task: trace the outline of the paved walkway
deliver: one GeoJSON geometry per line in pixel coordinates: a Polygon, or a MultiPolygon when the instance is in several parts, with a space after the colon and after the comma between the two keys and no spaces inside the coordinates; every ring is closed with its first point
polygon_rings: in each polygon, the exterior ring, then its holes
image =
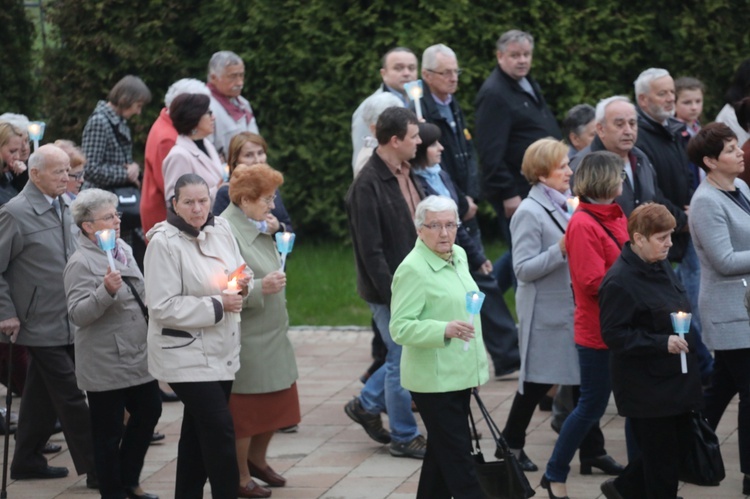
{"type": "MultiPolygon", "coordinates": [[[[386,448],[370,440],[362,429],[344,414],[343,406],[362,386],[358,378],[369,363],[370,333],[331,329],[295,329],[290,334],[296,349],[300,374],[299,389],[303,418],[298,434],[276,434],[270,448],[270,464],[288,479],[287,487],[273,490],[273,499],[305,498],[350,499],[406,499],[415,497],[421,462],[417,460],[391,457],[386,448]]],[[[181,421],[181,403],[164,404],[163,415],[157,429],[166,434],[165,443],[151,446],[142,475],[142,485],[146,491],[158,494],[163,499],[173,497],[176,453],[181,421]]],[[[722,486],[708,488],[686,485],[681,488],[680,495],[687,499],[742,497],[736,432],[737,407],[734,401],[719,428],[727,474],[722,486]]],[[[70,476],[65,479],[9,482],[8,497],[15,499],[28,499],[97,497],[96,492],[85,488],[85,477],[70,476]]],[[[526,452],[542,469],[551,452],[556,436],[549,427],[549,413],[537,411],[529,429],[526,452]]],[[[482,396],[500,427],[504,424],[517,384],[516,378],[493,380],[482,388],[482,396]]],[[[612,402],[602,422],[608,452],[620,462],[626,462],[623,419],[615,415],[615,408],[612,402]]],[[[575,499],[602,497],[598,485],[606,478],[602,475],[581,476],[574,464],[568,483],[568,494],[575,499]]],[[[53,436],[53,441],[63,444],[63,451],[51,457],[51,465],[73,467],[61,434],[53,436]]],[[[546,498],[545,491],[538,486],[542,471],[527,474],[532,486],[536,487],[538,498],[546,498]]],[[[485,429],[483,447],[487,455],[493,447],[485,429]]],[[[207,485],[205,497],[211,496],[207,485]]],[[[17,398],[13,408],[19,408],[17,398]]]]}

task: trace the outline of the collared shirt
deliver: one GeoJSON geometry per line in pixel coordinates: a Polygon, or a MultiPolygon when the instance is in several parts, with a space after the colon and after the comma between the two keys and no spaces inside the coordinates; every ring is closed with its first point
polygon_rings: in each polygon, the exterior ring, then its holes
{"type": "Polygon", "coordinates": [[[409,107],[409,98],[402,93],[390,87],[384,83],[383,86],[386,90],[394,95],[400,99],[403,103],[404,107],[409,107]]]}
{"type": "Polygon", "coordinates": [[[433,93],[431,95],[433,99],[436,104],[437,109],[440,114],[446,121],[450,126],[454,134],[458,133],[457,132],[456,127],[456,121],[451,108],[450,105],[452,101],[452,95],[449,94],[446,100],[444,101],[440,99],[433,93]]]}
{"type": "Polygon", "coordinates": [[[416,207],[421,200],[418,192],[409,174],[411,167],[409,163],[405,161],[398,165],[394,165],[390,163],[379,153],[379,149],[376,149],[375,151],[394,175],[398,181],[401,192],[410,210],[412,218],[415,216],[416,207]]]}

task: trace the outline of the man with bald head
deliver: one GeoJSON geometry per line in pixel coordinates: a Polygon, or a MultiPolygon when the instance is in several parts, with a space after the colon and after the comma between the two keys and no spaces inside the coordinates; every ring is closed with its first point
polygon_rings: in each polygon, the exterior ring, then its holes
{"type": "MultiPolygon", "coordinates": [[[[398,98],[404,107],[409,107],[409,99],[404,89],[404,84],[417,79],[417,73],[418,65],[416,56],[411,49],[404,47],[396,47],[389,50],[383,57],[380,72],[382,83],[371,96],[385,92],[389,92],[398,98]]],[[[372,148],[377,147],[377,142],[372,135],[367,124],[363,119],[363,113],[366,99],[358,107],[352,116],[352,144],[353,148],[352,165],[354,169],[360,151],[367,140],[372,148]]]]}
{"type": "Polygon", "coordinates": [[[14,456],[11,468],[11,479],[32,479],[60,478],[68,475],[68,468],[49,466],[42,452],[54,429],[56,418],[60,419],[69,450],[78,474],[88,473],[87,486],[96,487],[89,413],[84,394],[77,386],[74,362],[74,329],[69,323],[62,275],[68,259],[75,250],[70,231],[73,220],[60,196],[66,191],[70,166],[68,155],[55,145],[43,145],[29,159],[29,181],[20,194],[0,208],[0,330],[3,339],[28,347],[30,360],[26,382],[22,396],[14,456]]]}

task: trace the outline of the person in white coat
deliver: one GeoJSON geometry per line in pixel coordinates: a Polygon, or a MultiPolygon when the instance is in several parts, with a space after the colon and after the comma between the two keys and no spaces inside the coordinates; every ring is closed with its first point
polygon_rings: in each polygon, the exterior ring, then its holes
{"type": "Polygon", "coordinates": [[[206,479],[210,481],[213,498],[236,498],[239,476],[236,462],[235,437],[228,401],[234,376],[239,367],[240,333],[237,319],[252,276],[250,271],[243,273],[244,263],[228,222],[211,214],[209,190],[205,181],[197,174],[185,174],[176,181],[173,200],[165,221],[154,226],[148,234],[149,243],[145,258],[145,284],[149,316],[148,347],[149,372],[157,379],[168,383],[185,405],[178,454],[174,497],[185,498],[201,498],[206,479]],[[232,295],[230,286],[239,292],[232,295]]]}

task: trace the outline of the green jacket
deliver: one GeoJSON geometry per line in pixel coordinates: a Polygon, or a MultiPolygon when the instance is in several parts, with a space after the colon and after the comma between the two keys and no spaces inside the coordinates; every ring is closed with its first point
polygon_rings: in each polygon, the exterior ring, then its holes
{"type": "Polygon", "coordinates": [[[294,349],[287,335],[289,322],[286,307],[285,290],[267,296],[262,293],[262,278],[281,267],[281,262],[273,239],[270,235],[259,232],[255,224],[250,221],[238,206],[231,202],[221,216],[227,220],[236,239],[243,258],[254,274],[254,286],[244,301],[241,316],[241,334],[240,369],[236,374],[232,389],[233,393],[248,394],[269,393],[289,388],[298,378],[294,349]]]}
{"type": "Polygon", "coordinates": [[[411,391],[427,393],[455,391],[478,386],[488,381],[489,376],[487,356],[482,337],[481,322],[478,316],[474,317],[475,338],[469,342],[469,351],[464,351],[464,341],[444,338],[447,323],[454,320],[468,320],[465,297],[468,291],[479,291],[470,274],[465,251],[457,245],[453,246],[453,259],[455,267],[438,256],[418,238],[413,250],[406,256],[393,277],[390,330],[394,341],[404,347],[401,358],[401,385],[411,391]]]}

